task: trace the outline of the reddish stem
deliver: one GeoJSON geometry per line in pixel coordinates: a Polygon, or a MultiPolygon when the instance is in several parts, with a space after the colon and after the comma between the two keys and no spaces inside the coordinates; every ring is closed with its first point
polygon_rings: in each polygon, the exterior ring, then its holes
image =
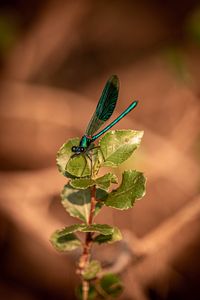
{"type": "MultiPolygon", "coordinates": [[[[86,232],[85,242],[83,248],[83,252],[80,258],[79,265],[78,273],[81,275],[82,275],[86,266],[90,259],[92,244],[92,237],[93,233],[92,232],[88,232],[87,234],[86,232]]],[[[91,203],[89,216],[88,221],[88,225],[92,225],[94,217],[95,212],[96,200],[96,186],[92,186],[94,187],[91,187],[91,203]]],[[[88,299],[89,285],[88,281],[82,278],[82,286],[83,296],[83,300],[87,300],[88,299]]]]}

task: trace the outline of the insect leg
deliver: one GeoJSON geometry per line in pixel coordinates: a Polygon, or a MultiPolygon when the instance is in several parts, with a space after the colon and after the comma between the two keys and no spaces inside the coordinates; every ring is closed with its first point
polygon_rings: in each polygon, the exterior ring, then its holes
{"type": "Polygon", "coordinates": [[[105,158],[101,149],[100,146],[95,146],[90,149],[88,150],[98,149],[100,152],[104,161],[105,161],[105,158]]]}

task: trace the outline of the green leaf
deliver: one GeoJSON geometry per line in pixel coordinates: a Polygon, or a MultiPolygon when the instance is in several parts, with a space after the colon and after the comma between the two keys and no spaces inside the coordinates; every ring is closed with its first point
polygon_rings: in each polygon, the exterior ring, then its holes
{"type": "Polygon", "coordinates": [[[71,150],[72,146],[78,146],[79,144],[80,139],[78,138],[74,138],[67,141],[67,142],[63,144],[57,153],[56,160],[58,168],[59,171],[65,176],[66,169],[66,165],[72,155],[73,154],[71,150]]]}
{"type": "MultiPolygon", "coordinates": [[[[89,189],[83,190],[77,190],[73,188],[69,185],[66,185],[63,190],[61,194],[61,199],[62,204],[66,210],[70,215],[70,216],[75,217],[87,223],[89,219],[90,210],[91,204],[91,196],[90,191],[89,189]]],[[[95,210],[95,215],[97,215],[101,208],[103,204],[103,203],[98,202],[96,205],[95,210]]],[[[97,189],[97,196],[100,192],[100,189],[99,192],[97,189]]]]}
{"type": "Polygon", "coordinates": [[[109,296],[114,298],[119,296],[123,290],[123,286],[121,281],[119,277],[117,275],[110,273],[105,275],[104,275],[97,284],[96,288],[100,295],[107,299],[109,296]]]}
{"type": "Polygon", "coordinates": [[[95,180],[96,185],[100,188],[107,191],[109,188],[112,182],[113,183],[118,183],[118,179],[116,175],[112,173],[108,173],[104,175],[105,176],[100,177],[95,180]]]}
{"type": "Polygon", "coordinates": [[[80,139],[78,138],[74,138],[69,140],[65,143],[62,146],[59,150],[57,154],[56,160],[58,168],[58,169],[64,176],[69,177],[73,176],[78,177],[82,177],[89,176],[90,174],[90,165],[88,161],[84,155],[82,155],[76,156],[72,158],[73,153],[74,154],[71,150],[72,146],[78,146],[80,141],[80,139]]]}
{"type": "Polygon", "coordinates": [[[113,243],[122,239],[122,236],[120,230],[116,227],[114,227],[114,230],[112,234],[108,235],[103,235],[101,234],[96,236],[93,240],[95,242],[99,244],[106,243],[113,243]]]}
{"type": "Polygon", "coordinates": [[[66,166],[66,172],[67,172],[74,176],[79,177],[85,177],[90,175],[91,171],[90,172],[90,167],[88,161],[84,155],[83,153],[83,155],[79,155],[75,156],[69,160],[66,166]]]}
{"type": "Polygon", "coordinates": [[[71,186],[76,189],[86,189],[90,187],[95,185],[102,189],[103,190],[107,191],[112,183],[118,183],[118,180],[115,174],[109,173],[105,174],[105,175],[94,180],[89,178],[76,178],[71,180],[70,183],[71,186]]]}
{"type": "Polygon", "coordinates": [[[77,231],[80,231],[82,227],[84,227],[87,225],[83,224],[73,224],[73,225],[66,227],[60,230],[56,230],[55,233],[56,233],[58,237],[62,237],[69,234],[73,233],[77,231]]]}
{"type": "Polygon", "coordinates": [[[95,181],[89,178],[77,178],[72,180],[71,179],[70,184],[71,186],[76,189],[87,189],[87,188],[92,186],[95,185],[95,181]]]}
{"type": "Polygon", "coordinates": [[[90,261],[88,265],[86,267],[83,274],[83,278],[86,280],[91,280],[95,278],[97,274],[97,273],[101,271],[101,266],[99,262],[100,261],[95,260],[91,260],[93,261],[90,261]]]}
{"type": "Polygon", "coordinates": [[[103,201],[101,202],[100,203],[104,204],[103,200],[104,201],[105,201],[108,195],[108,194],[105,190],[99,189],[97,189],[96,192],[96,199],[99,201],[103,201]]]}
{"type": "Polygon", "coordinates": [[[123,130],[118,130],[114,131],[110,131],[104,135],[104,136],[100,141],[100,147],[102,154],[104,158],[104,162],[103,164],[104,166],[115,167],[119,165],[129,158],[133,152],[140,145],[141,139],[143,135],[143,131],[123,130]]]}
{"type": "Polygon", "coordinates": [[[108,206],[118,209],[123,210],[133,207],[134,204],[137,199],[139,199],[144,196],[145,192],[145,188],[146,180],[143,174],[143,173],[133,170],[128,170],[130,171],[126,171],[123,173],[122,182],[118,189],[112,191],[108,196],[104,203],[107,207],[108,206]]]}
{"type": "Polygon", "coordinates": [[[75,249],[80,246],[81,246],[81,242],[74,234],[74,232],[92,232],[104,235],[109,235],[113,234],[114,230],[114,228],[106,224],[94,224],[90,225],[84,224],[75,224],[68,227],[66,227],[60,230],[56,230],[52,235],[50,239],[50,240],[52,244],[57,250],[62,251],[69,251],[75,249]]]}
{"type": "Polygon", "coordinates": [[[58,230],[54,232],[51,237],[50,240],[52,244],[55,248],[56,250],[61,251],[70,251],[75,249],[81,246],[81,241],[77,238],[75,234],[71,233],[66,234],[62,234],[62,232],[58,230]]]}
{"type": "Polygon", "coordinates": [[[109,235],[113,233],[114,232],[114,228],[106,224],[94,224],[90,225],[86,225],[80,230],[83,232],[94,232],[99,233],[105,235],[109,235]]]}
{"type": "Polygon", "coordinates": [[[76,248],[81,246],[81,241],[77,238],[75,234],[72,234],[75,232],[81,229],[81,224],[75,224],[68,227],[64,228],[60,230],[56,230],[52,235],[50,239],[51,242],[54,247],[59,251],[70,251],[76,249],[76,248]]]}
{"type": "MultiPolygon", "coordinates": [[[[97,294],[96,290],[94,286],[90,284],[89,289],[88,296],[88,300],[94,300],[96,298],[97,294]]],[[[76,295],[79,300],[83,300],[83,296],[82,285],[79,285],[76,289],[76,295]]]]}

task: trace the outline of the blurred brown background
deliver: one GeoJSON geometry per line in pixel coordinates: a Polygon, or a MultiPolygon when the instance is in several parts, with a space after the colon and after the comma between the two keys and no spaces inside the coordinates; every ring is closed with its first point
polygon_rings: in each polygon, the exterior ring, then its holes
{"type": "MultiPolygon", "coordinates": [[[[0,277],[0,299],[23,300],[54,299],[59,300],[74,299],[74,286],[78,278],[74,275],[75,263],[80,252],[64,255],[57,254],[48,241],[50,234],[56,229],[75,222],[63,209],[59,200],[59,194],[66,181],[58,172],[55,165],[55,155],[60,146],[70,137],[82,135],[92,114],[105,82],[111,74],[117,74],[121,82],[119,102],[114,117],[124,109],[134,99],[140,99],[138,107],[115,127],[118,128],[131,128],[145,131],[143,143],[134,157],[124,164],[121,169],[136,168],[143,171],[148,178],[147,195],[131,210],[123,212],[107,209],[98,217],[98,222],[113,224],[121,228],[133,259],[122,268],[122,277],[125,284],[125,291],[120,298],[141,300],[156,299],[200,299],[200,243],[199,239],[200,229],[199,161],[200,157],[199,115],[200,73],[200,6],[198,1],[191,0],[177,1],[145,0],[137,1],[47,0],[43,1],[29,0],[6,0],[0,2],[0,125],[0,277]]],[[[119,246],[110,250],[102,249],[99,254],[105,265],[117,261],[119,246]]]]}

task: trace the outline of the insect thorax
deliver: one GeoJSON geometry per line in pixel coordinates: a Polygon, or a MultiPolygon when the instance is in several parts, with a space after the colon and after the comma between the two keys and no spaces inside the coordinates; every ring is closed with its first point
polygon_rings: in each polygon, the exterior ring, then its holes
{"type": "Polygon", "coordinates": [[[81,138],[79,146],[80,147],[88,148],[92,141],[91,138],[90,138],[85,135],[81,138]]]}

